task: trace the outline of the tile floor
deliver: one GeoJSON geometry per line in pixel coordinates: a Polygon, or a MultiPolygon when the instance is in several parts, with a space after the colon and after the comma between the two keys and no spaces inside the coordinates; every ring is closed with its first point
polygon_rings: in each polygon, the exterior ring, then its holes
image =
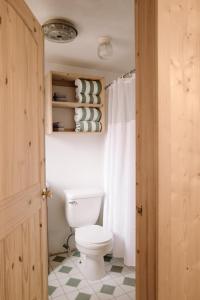
{"type": "Polygon", "coordinates": [[[61,255],[50,258],[49,290],[49,300],[102,300],[107,299],[130,300],[130,299],[135,300],[135,272],[134,268],[125,266],[123,263],[122,259],[118,259],[107,256],[104,258],[106,271],[106,276],[100,280],[94,281],[87,280],[81,272],[79,267],[80,265],[80,256],[79,252],[75,252],[71,255],[61,255]]]}

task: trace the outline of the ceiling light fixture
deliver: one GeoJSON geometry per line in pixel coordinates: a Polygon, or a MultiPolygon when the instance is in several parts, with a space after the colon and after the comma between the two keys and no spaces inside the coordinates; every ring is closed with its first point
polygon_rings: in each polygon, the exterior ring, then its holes
{"type": "Polygon", "coordinates": [[[103,37],[99,37],[98,41],[99,43],[97,51],[97,53],[100,59],[101,59],[105,60],[110,58],[113,54],[113,50],[111,42],[111,38],[107,36],[101,36],[103,37]]]}
{"type": "Polygon", "coordinates": [[[61,43],[65,43],[73,41],[77,36],[78,34],[78,32],[74,25],[72,23],[65,19],[51,19],[44,23],[42,27],[43,27],[43,31],[45,36],[47,40],[54,42],[61,43]]]}

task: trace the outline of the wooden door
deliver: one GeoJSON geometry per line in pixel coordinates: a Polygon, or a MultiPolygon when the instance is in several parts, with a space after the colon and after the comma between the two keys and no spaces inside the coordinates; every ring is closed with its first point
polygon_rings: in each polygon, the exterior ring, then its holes
{"type": "Polygon", "coordinates": [[[0,300],[47,300],[47,245],[46,198],[42,199],[41,192],[44,186],[44,142],[43,109],[43,38],[41,27],[25,4],[23,0],[0,0],[0,300]]]}

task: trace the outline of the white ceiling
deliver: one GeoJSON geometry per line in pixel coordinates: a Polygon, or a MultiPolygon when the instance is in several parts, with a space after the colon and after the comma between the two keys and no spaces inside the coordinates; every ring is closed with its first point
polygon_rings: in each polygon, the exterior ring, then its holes
{"type": "Polygon", "coordinates": [[[66,44],[53,43],[45,40],[45,57],[47,62],[65,64],[82,67],[98,69],[116,72],[126,72],[134,67],[134,20],[133,18],[134,10],[133,6],[134,0],[25,0],[41,24],[51,18],[63,17],[73,22],[76,26],[78,30],[78,36],[73,42],[66,44]],[[106,61],[100,60],[97,56],[98,37],[104,35],[109,35],[112,39],[114,53],[112,58],[106,61]]]}

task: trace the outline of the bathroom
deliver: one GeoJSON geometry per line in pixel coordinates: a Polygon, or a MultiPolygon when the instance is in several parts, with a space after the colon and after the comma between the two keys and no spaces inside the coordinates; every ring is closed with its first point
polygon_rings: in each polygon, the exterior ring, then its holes
{"type": "MultiPolygon", "coordinates": [[[[65,90],[65,84],[56,84],[57,77],[67,74],[77,74],[76,78],[84,78],[93,80],[103,78],[101,97],[103,105],[100,109],[102,122],[100,132],[77,132],[71,129],[65,130],[65,116],[72,120],[73,108],[52,107],[46,99],[46,134],[45,138],[46,156],[46,184],[52,194],[48,201],[48,241],[49,263],[49,299],[61,300],[68,299],[123,299],[135,299],[135,174],[135,73],[134,50],[134,4],[132,0],[107,0],[96,1],[88,0],[64,1],[48,0],[44,1],[26,0],[27,3],[41,24],[48,24],[49,20],[66,19],[73,25],[75,29],[73,38],[66,42],[48,40],[49,36],[45,38],[45,52],[46,97],[50,96],[67,97],[75,87],[68,86],[65,90]],[[106,249],[98,252],[96,266],[91,266],[92,272],[88,271],[90,267],[83,265],[89,264],[87,254],[81,253],[74,236],[75,229],[71,225],[78,213],[78,220],[74,227],[81,227],[80,223],[84,218],[84,225],[90,226],[96,224],[102,226],[99,231],[91,233],[94,240],[89,242],[95,243],[95,236],[103,235],[103,239],[100,244],[106,242],[106,249]],[[51,126],[59,121],[59,129],[51,126]],[[92,210],[90,201],[97,203],[92,210]],[[69,211],[72,207],[72,217],[69,216],[69,211]],[[53,77],[48,81],[49,73],[53,77]],[[49,89],[52,81],[54,86],[49,89]],[[75,205],[68,204],[73,201],[75,205]]],[[[43,26],[43,31],[48,32],[48,27],[43,26]]],[[[81,238],[88,233],[80,233],[81,238]]]]}
{"type": "Polygon", "coordinates": [[[0,0],[0,236],[0,300],[81,300],[100,299],[175,300],[179,299],[200,300],[200,241],[199,237],[200,219],[200,137],[199,133],[200,123],[200,1],[192,0],[182,1],[170,0],[72,0],[0,0]]]}

